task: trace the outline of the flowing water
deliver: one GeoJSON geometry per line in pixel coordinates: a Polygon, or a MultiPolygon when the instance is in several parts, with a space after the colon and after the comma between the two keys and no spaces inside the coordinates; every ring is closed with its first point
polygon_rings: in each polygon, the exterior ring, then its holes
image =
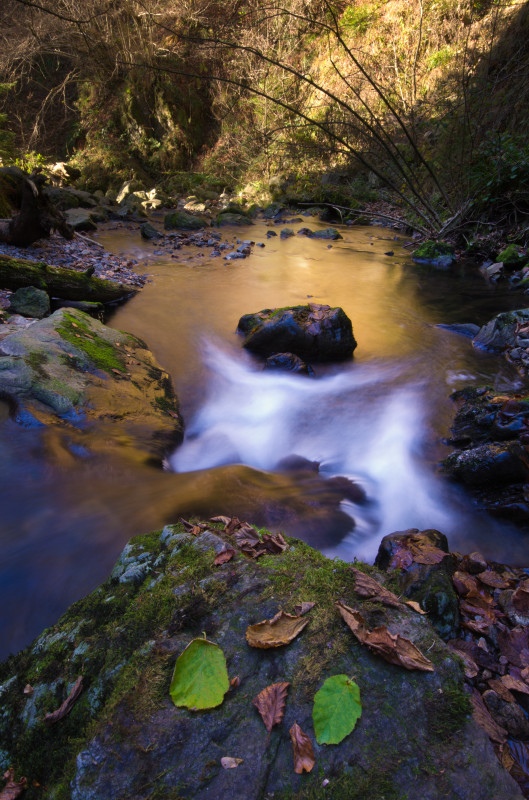
{"type": "MultiPolygon", "coordinates": [[[[464,491],[440,477],[436,464],[449,450],[441,441],[447,436],[454,410],[449,393],[467,384],[493,383],[498,389],[513,388],[520,380],[501,358],[474,350],[469,339],[435,326],[441,323],[483,322],[499,311],[524,305],[523,298],[491,288],[470,270],[459,274],[418,268],[390,231],[374,228],[343,228],[344,240],[332,244],[303,237],[266,239],[264,222],[249,229],[223,229],[224,236],[266,242],[245,260],[228,261],[211,257],[208,249],[180,250],[177,259],[155,254],[157,245],[142,243],[138,232],[106,231],[98,239],[113,252],[124,251],[141,260],[151,280],[139,295],[117,310],[108,323],[142,337],[172,377],[186,421],[185,443],[168,458],[165,471],[132,466],[125,471],[110,463],[84,459],[64,469],[48,460],[40,429],[17,427],[0,401],[0,480],[2,560],[0,566],[2,655],[23,645],[75,601],[104,579],[126,539],[187,514],[233,513],[301,537],[333,557],[374,559],[381,536],[396,529],[435,527],[447,534],[451,547],[466,552],[478,548],[490,558],[526,565],[529,560],[529,539],[508,525],[477,512],[464,491]],[[315,367],[315,378],[263,370],[259,361],[244,351],[235,330],[240,315],[265,308],[310,302],[341,305],[352,320],[358,346],[351,362],[315,367]],[[346,476],[365,490],[366,503],[342,498],[343,482],[338,488],[326,478],[346,476]],[[286,470],[281,462],[294,455],[319,464],[319,474],[307,469],[286,470]]],[[[310,219],[311,228],[324,226],[310,219]]]]}

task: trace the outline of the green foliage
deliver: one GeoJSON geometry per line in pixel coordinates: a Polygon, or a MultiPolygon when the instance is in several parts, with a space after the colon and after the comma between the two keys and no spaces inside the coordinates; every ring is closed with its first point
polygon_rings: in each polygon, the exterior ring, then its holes
{"type": "Polygon", "coordinates": [[[16,166],[17,166],[29,173],[33,172],[35,169],[43,167],[47,164],[48,160],[46,157],[39,153],[34,151],[29,151],[17,157],[14,162],[16,166]]]}
{"type": "Polygon", "coordinates": [[[477,204],[481,207],[499,203],[518,207],[522,211],[529,209],[529,149],[526,136],[520,134],[506,133],[488,135],[480,147],[470,171],[470,182],[475,195],[477,204]]]}
{"type": "Polygon", "coordinates": [[[316,737],[319,744],[338,744],[351,733],[361,715],[362,708],[360,698],[360,691],[358,685],[346,675],[336,675],[328,678],[314,697],[313,720],[316,737]]]}
{"type": "Polygon", "coordinates": [[[360,34],[366,33],[369,27],[376,22],[377,15],[374,7],[370,5],[363,5],[356,3],[348,6],[345,10],[340,21],[344,29],[360,34]]]}
{"type": "Polygon", "coordinates": [[[177,659],[170,688],[170,694],[175,706],[184,706],[191,710],[201,710],[217,707],[223,702],[224,696],[229,688],[229,681],[224,654],[219,646],[204,639],[194,639],[177,659]]]}
{"type": "Polygon", "coordinates": [[[429,56],[426,60],[426,64],[428,71],[438,67],[442,67],[448,64],[453,59],[453,48],[449,45],[447,45],[429,56]]]}

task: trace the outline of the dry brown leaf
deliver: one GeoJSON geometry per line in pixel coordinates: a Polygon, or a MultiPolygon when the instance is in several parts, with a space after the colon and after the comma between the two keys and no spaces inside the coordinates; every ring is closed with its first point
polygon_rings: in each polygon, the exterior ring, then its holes
{"type": "Polygon", "coordinates": [[[274,534],[264,533],[262,539],[262,543],[271,554],[277,554],[283,552],[288,546],[288,545],[281,533],[274,534]]]}
{"type": "Polygon", "coordinates": [[[310,772],[313,768],[315,764],[315,758],[311,740],[302,730],[298,724],[294,723],[289,732],[292,740],[294,760],[294,770],[296,774],[301,774],[305,771],[310,772]]]}
{"type": "Polygon", "coordinates": [[[521,679],[516,677],[511,674],[507,674],[501,677],[502,684],[508,689],[506,690],[517,691],[529,695],[529,686],[521,679]]]}
{"type": "Polygon", "coordinates": [[[303,602],[294,606],[294,611],[297,616],[302,616],[312,609],[316,604],[315,602],[303,602]]]}
{"type": "Polygon", "coordinates": [[[405,569],[410,566],[412,562],[425,565],[433,565],[441,562],[448,554],[433,545],[422,536],[414,534],[410,534],[403,537],[396,547],[389,565],[390,568],[400,568],[405,569]]]}
{"type": "Polygon", "coordinates": [[[473,716],[475,721],[487,734],[492,741],[500,744],[504,744],[507,738],[507,731],[495,722],[488,711],[478,691],[474,688],[470,699],[473,707],[473,716]]]}
{"type": "Polygon", "coordinates": [[[499,679],[492,679],[488,681],[488,685],[505,701],[511,703],[516,702],[515,698],[503,682],[499,679]]]}
{"type": "Polygon", "coordinates": [[[254,559],[258,558],[262,555],[266,554],[267,550],[263,545],[256,529],[248,523],[240,523],[237,519],[238,527],[234,536],[236,544],[245,554],[254,559]]]}
{"type": "Polygon", "coordinates": [[[239,687],[240,686],[241,680],[239,676],[236,676],[230,680],[230,688],[234,689],[239,687]]]}
{"type": "Polygon", "coordinates": [[[214,560],[214,565],[221,565],[231,560],[236,553],[234,549],[229,546],[225,546],[217,555],[214,560]]]}
{"type": "Polygon", "coordinates": [[[497,634],[497,645],[502,655],[506,657],[510,663],[522,669],[529,666],[529,629],[521,626],[517,626],[513,629],[503,628],[500,627],[497,634]]]}
{"type": "Polygon", "coordinates": [[[218,522],[224,524],[226,527],[229,523],[231,518],[226,516],[214,516],[216,517],[211,517],[210,520],[212,522],[218,522]]]}
{"type": "Polygon", "coordinates": [[[48,725],[54,724],[66,716],[71,710],[75,702],[79,696],[82,690],[82,684],[83,678],[79,675],[70,693],[66,699],[56,711],[46,714],[43,721],[48,725]]]}
{"type": "Polygon", "coordinates": [[[237,767],[243,763],[243,759],[239,758],[231,757],[221,757],[221,764],[224,769],[232,769],[237,767]]]}
{"type": "Polygon", "coordinates": [[[349,567],[355,577],[355,592],[361,596],[374,599],[388,606],[397,607],[401,606],[399,599],[394,593],[388,590],[371,577],[355,567],[349,567]]]}
{"type": "Polygon", "coordinates": [[[209,526],[204,523],[193,524],[187,521],[180,517],[180,522],[184,527],[187,532],[194,536],[201,535],[202,531],[207,530],[209,526]]]}
{"type": "Polygon", "coordinates": [[[16,800],[27,787],[27,780],[24,776],[19,782],[15,782],[15,773],[13,768],[9,768],[4,774],[3,777],[6,782],[6,784],[0,794],[0,800],[16,800]]]}
{"type": "Polygon", "coordinates": [[[415,601],[409,600],[405,600],[405,604],[412,608],[413,610],[422,615],[426,615],[428,612],[421,608],[421,606],[415,601]]]}
{"type": "Polygon", "coordinates": [[[288,644],[305,628],[310,619],[288,614],[281,610],[270,620],[266,620],[248,627],[246,633],[246,639],[249,645],[256,648],[267,649],[288,644]]]}
{"type": "Polygon", "coordinates": [[[434,667],[431,661],[425,657],[417,647],[408,639],[399,635],[394,635],[390,633],[386,626],[380,626],[370,631],[366,626],[364,619],[360,613],[339,602],[335,602],[338,610],[345,622],[360,642],[389,662],[410,670],[433,671],[434,667]]]}
{"type": "Polygon", "coordinates": [[[458,570],[454,574],[452,579],[455,587],[459,595],[465,595],[473,589],[477,589],[478,584],[476,578],[463,571],[458,570]]]}
{"type": "Polygon", "coordinates": [[[489,632],[491,623],[484,619],[473,620],[469,620],[463,619],[461,622],[461,626],[466,629],[476,634],[481,635],[487,635],[489,632]]]}
{"type": "Polygon", "coordinates": [[[24,687],[23,694],[25,695],[29,695],[33,694],[34,690],[34,689],[29,683],[24,687]]]}
{"type": "MultiPolygon", "coordinates": [[[[462,649],[459,649],[457,645],[462,640],[451,640],[448,644],[449,648],[463,660],[465,676],[470,679],[477,677],[479,671],[476,663],[468,652],[462,649]]],[[[469,643],[463,642],[464,646],[469,643]]]]}
{"type": "Polygon", "coordinates": [[[289,682],[280,682],[271,685],[262,690],[252,701],[262,717],[266,730],[270,733],[273,726],[278,724],[282,721],[284,714],[289,682]]]}
{"type": "Polygon", "coordinates": [[[503,766],[509,773],[515,762],[513,757],[507,744],[506,745],[501,746],[500,761],[503,766]]]}
{"type": "Polygon", "coordinates": [[[497,573],[492,570],[488,569],[478,574],[477,577],[479,581],[492,588],[504,589],[509,587],[510,583],[509,581],[503,578],[497,573]]]}
{"type": "Polygon", "coordinates": [[[521,582],[513,593],[511,599],[514,609],[521,614],[526,614],[529,610],[529,580],[525,580],[521,582]]]}

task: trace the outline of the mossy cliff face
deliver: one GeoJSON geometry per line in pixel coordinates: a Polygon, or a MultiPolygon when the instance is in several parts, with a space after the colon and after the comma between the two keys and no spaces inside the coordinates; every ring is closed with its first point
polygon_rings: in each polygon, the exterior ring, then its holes
{"type": "Polygon", "coordinates": [[[72,607],[56,625],[42,634],[30,647],[0,666],[0,761],[28,778],[27,800],[44,797],[59,800],[144,800],[158,798],[326,798],[337,800],[422,800],[426,797],[456,797],[464,800],[514,800],[522,795],[499,765],[483,732],[469,719],[460,666],[425,619],[411,610],[388,609],[373,601],[362,603],[354,593],[354,575],[345,563],[330,560],[295,539],[284,553],[252,561],[240,553],[223,566],[214,566],[214,556],[225,546],[225,536],[214,525],[195,538],[176,525],[130,541],[106,583],[72,607]],[[240,686],[229,691],[221,707],[200,713],[174,707],[168,693],[175,659],[193,638],[205,634],[224,649],[230,677],[240,677],[240,686]],[[317,746],[311,717],[313,696],[327,676],[344,673],[356,679],[364,707],[357,728],[338,746],[317,746]],[[362,610],[370,625],[381,624],[412,639],[436,665],[433,673],[410,672],[382,661],[357,643],[332,606],[338,598],[362,610]],[[291,612],[298,601],[316,601],[308,626],[290,646],[264,651],[250,648],[245,641],[246,626],[271,616],[280,608],[291,612]],[[263,723],[250,701],[260,690],[277,681],[291,682],[284,721],[272,731],[268,745],[263,723]],[[294,775],[289,730],[296,721],[313,741],[317,764],[310,775],[294,775]],[[48,728],[42,721],[45,712],[58,708],[78,676],[83,675],[83,691],[68,716],[48,728]],[[224,755],[245,759],[237,769],[223,770],[219,762],[224,755]]]}
{"type": "Polygon", "coordinates": [[[93,451],[122,451],[134,459],[161,458],[168,449],[181,441],[183,428],[178,405],[169,377],[159,366],[144,343],[131,335],[107,327],[80,311],[68,308],[59,310],[49,317],[33,324],[19,332],[11,334],[0,340],[0,394],[10,402],[16,420],[24,424],[44,424],[56,437],[56,451],[65,455],[80,446],[93,451]]]}

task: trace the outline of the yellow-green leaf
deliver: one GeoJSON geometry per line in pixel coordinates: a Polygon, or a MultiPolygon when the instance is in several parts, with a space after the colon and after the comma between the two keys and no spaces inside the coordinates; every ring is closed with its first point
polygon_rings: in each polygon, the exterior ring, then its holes
{"type": "Polygon", "coordinates": [[[192,641],[177,659],[170,688],[170,694],[175,706],[184,706],[191,710],[199,710],[211,708],[218,706],[223,702],[224,696],[229,688],[229,681],[224,653],[219,646],[204,639],[199,638],[192,641]]]}
{"type": "Polygon", "coordinates": [[[336,675],[327,679],[314,697],[313,716],[313,721],[316,738],[319,744],[339,744],[345,737],[351,733],[361,715],[362,708],[359,688],[355,682],[346,675],[336,675]]]}

